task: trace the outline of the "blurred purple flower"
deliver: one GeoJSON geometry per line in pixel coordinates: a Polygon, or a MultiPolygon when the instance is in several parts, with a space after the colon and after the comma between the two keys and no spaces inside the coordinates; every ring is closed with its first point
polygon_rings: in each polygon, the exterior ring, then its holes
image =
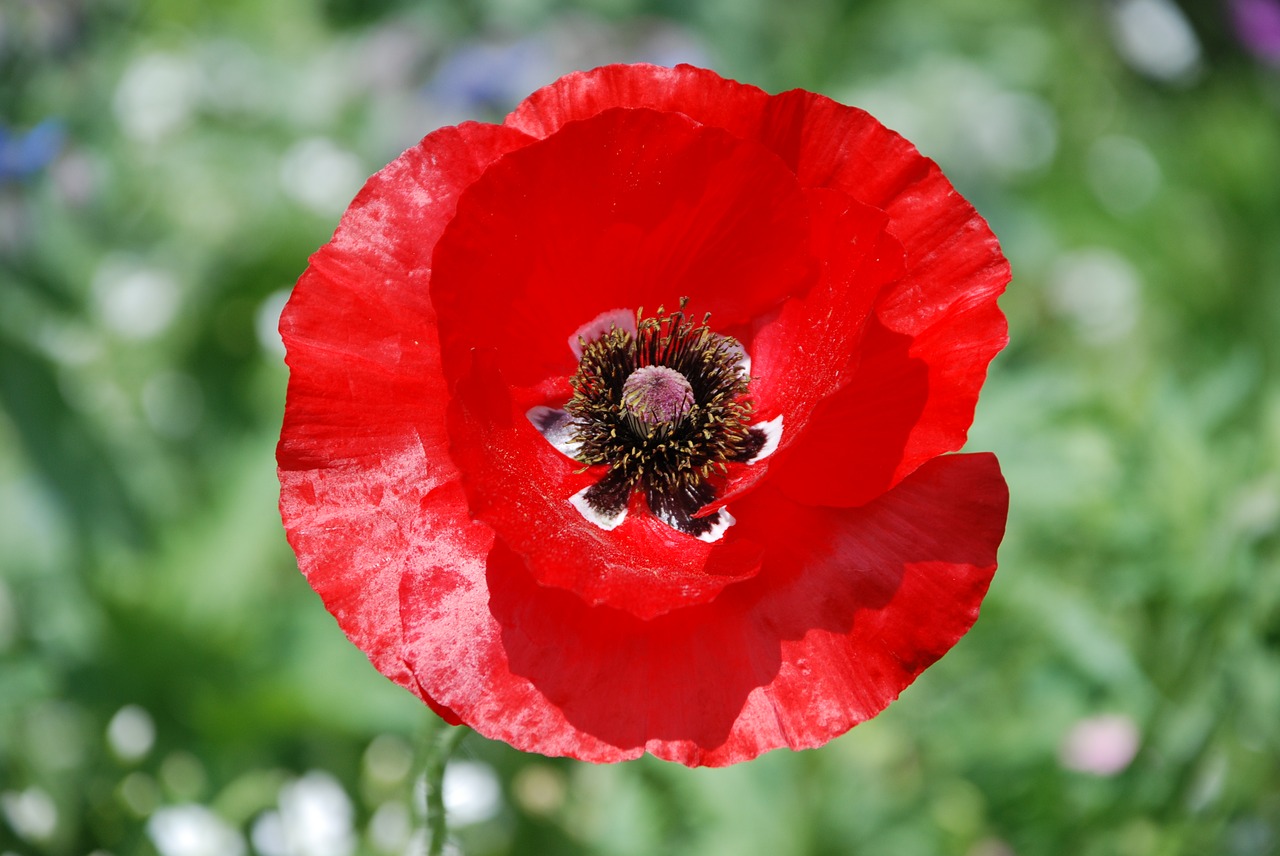
{"type": "Polygon", "coordinates": [[[505,112],[518,102],[529,89],[528,77],[543,78],[552,58],[545,44],[534,36],[511,42],[476,42],[464,46],[445,58],[428,87],[430,93],[446,104],[471,109],[486,109],[505,112]]]}
{"type": "Polygon", "coordinates": [[[46,120],[25,132],[17,132],[0,124],[0,184],[22,180],[38,173],[50,164],[58,154],[62,146],[64,135],[62,124],[55,120],[46,120]]]}
{"type": "Polygon", "coordinates": [[[537,32],[519,37],[492,36],[464,43],[444,57],[423,91],[428,100],[447,112],[442,118],[457,121],[473,117],[477,112],[500,116],[512,109],[526,94],[571,71],[620,62],[647,62],[670,67],[681,63],[706,64],[710,61],[699,39],[675,23],[658,19],[634,20],[622,26],[602,21],[590,15],[561,15],[537,32]],[[450,111],[458,112],[456,120],[450,111]]]}
{"type": "Polygon", "coordinates": [[[1230,0],[1229,4],[1233,25],[1237,36],[1243,45],[1258,58],[1276,67],[1280,67],[1280,0],[1230,0]]]}

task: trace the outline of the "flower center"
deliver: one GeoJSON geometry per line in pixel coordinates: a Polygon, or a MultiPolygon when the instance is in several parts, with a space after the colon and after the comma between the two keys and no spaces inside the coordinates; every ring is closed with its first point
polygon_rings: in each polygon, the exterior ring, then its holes
{"type": "Polygon", "coordinates": [[[631,427],[638,433],[645,432],[655,427],[673,425],[688,415],[694,404],[694,394],[692,386],[682,373],[665,366],[651,365],[638,368],[629,375],[623,385],[621,395],[621,403],[631,427]]]}
{"type": "Polygon", "coordinates": [[[716,497],[711,479],[727,470],[728,462],[750,462],[765,445],[765,434],[748,423],[753,408],[747,396],[749,380],[744,368],[744,351],[735,339],[710,331],[707,316],[697,325],[685,316],[683,300],[679,311],[646,318],[638,312],[635,334],[615,326],[592,341],[580,340],[582,351],[578,369],[571,381],[575,393],[564,409],[572,420],[572,456],[586,465],[609,465],[607,476],[586,492],[585,501],[602,519],[621,516],[634,490],[643,490],[651,512],[677,529],[701,537],[719,526],[720,513],[695,519],[694,514],[716,497]]]}

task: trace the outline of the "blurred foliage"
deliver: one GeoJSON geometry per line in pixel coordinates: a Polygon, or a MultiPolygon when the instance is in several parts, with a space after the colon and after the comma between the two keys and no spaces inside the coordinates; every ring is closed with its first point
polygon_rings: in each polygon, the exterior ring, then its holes
{"type": "Polygon", "coordinates": [[[927,5],[854,0],[594,0],[180,2],[176,0],[6,0],[0,7],[0,852],[7,854],[398,853],[407,847],[412,745],[430,717],[414,699],[380,677],[344,639],[296,569],[277,520],[272,453],[287,382],[274,325],[285,294],[364,177],[432,128],[468,118],[497,118],[527,92],[567,70],[616,60],[693,61],[771,89],[807,87],[868,108],[937,159],[1000,234],[1016,275],[1006,299],[1013,343],[994,365],[969,445],[999,453],[1014,497],[999,575],[975,630],[882,716],[817,752],[777,753],[726,771],[693,771],[651,760],[604,768],[527,756],[471,736],[454,766],[454,829],[463,853],[736,854],[1265,854],[1280,851],[1280,118],[1280,71],[1233,22],[1231,3],[947,0],[927,5]],[[289,839],[302,805],[328,805],[329,838],[289,839]],[[180,826],[204,831],[183,851],[165,833],[180,826]],[[1079,756],[1112,746],[1111,761],[1079,756]]]}

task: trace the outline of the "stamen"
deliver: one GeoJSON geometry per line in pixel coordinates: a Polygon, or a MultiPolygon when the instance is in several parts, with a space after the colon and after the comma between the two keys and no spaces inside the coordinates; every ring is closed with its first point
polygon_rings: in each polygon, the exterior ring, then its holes
{"type": "Polygon", "coordinates": [[[698,325],[687,318],[683,299],[678,310],[668,314],[662,306],[652,318],[637,312],[634,326],[614,323],[591,338],[582,336],[579,367],[571,381],[575,394],[564,407],[573,436],[558,448],[572,448],[571,456],[586,466],[607,465],[610,471],[595,489],[575,497],[575,505],[603,529],[619,524],[628,497],[636,490],[643,490],[651,513],[675,528],[696,537],[718,537],[733,520],[726,515],[696,519],[695,512],[715,499],[713,480],[725,475],[728,462],[747,462],[757,457],[766,443],[765,433],[750,425],[751,403],[747,396],[749,361],[742,346],[734,339],[710,331],[708,314],[698,325]]]}

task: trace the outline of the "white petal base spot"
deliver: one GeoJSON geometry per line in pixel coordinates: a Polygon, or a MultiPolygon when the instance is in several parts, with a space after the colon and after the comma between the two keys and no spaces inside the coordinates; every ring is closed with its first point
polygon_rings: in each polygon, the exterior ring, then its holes
{"type": "Polygon", "coordinates": [[[526,415],[529,420],[550,444],[563,454],[576,460],[580,445],[575,439],[574,419],[564,410],[540,405],[530,409],[526,415]]]}
{"type": "Polygon", "coordinates": [[[627,510],[624,505],[621,512],[613,516],[606,515],[595,509],[587,499],[586,494],[594,485],[578,492],[569,498],[569,502],[578,510],[587,521],[606,531],[610,531],[616,528],[624,521],[627,515],[627,510]]]}
{"type": "Polygon", "coordinates": [[[605,311],[577,329],[569,338],[568,343],[576,359],[581,360],[583,353],[582,342],[589,343],[608,333],[613,328],[624,330],[634,337],[637,332],[636,310],[619,308],[605,311]]]}
{"type": "Polygon", "coordinates": [[[710,530],[695,536],[700,540],[708,543],[712,543],[721,539],[726,531],[737,521],[728,511],[727,508],[720,508],[716,515],[716,521],[710,530]]]}
{"type": "Polygon", "coordinates": [[[773,454],[778,448],[783,433],[783,415],[779,414],[774,419],[752,425],[752,429],[762,431],[765,436],[765,442],[757,454],[745,463],[750,464],[755,463],[773,454]]]}

